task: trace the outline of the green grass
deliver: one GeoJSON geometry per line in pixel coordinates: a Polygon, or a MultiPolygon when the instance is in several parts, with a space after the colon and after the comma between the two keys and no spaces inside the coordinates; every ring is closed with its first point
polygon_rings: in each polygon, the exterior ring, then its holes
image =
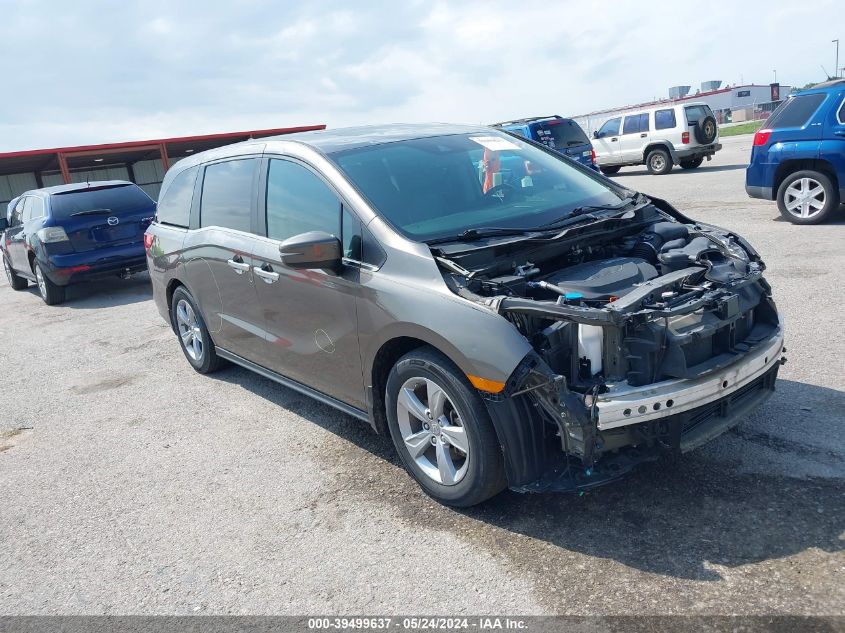
{"type": "Polygon", "coordinates": [[[720,127],[720,136],[722,137],[746,134],[750,134],[755,132],[762,127],[764,121],[750,121],[752,122],[743,123],[735,126],[727,127],[720,127]]]}

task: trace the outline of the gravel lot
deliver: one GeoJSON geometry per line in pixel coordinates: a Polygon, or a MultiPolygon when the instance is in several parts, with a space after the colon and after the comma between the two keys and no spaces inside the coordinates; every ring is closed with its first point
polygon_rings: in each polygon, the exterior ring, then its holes
{"type": "Polygon", "coordinates": [[[193,372],[154,307],[147,277],[73,289],[65,306],[47,307],[33,288],[17,294],[0,281],[0,601],[3,614],[130,614],[481,613],[638,614],[642,613],[845,614],[845,315],[845,213],[823,227],[797,227],[780,220],[775,204],[747,199],[742,182],[752,137],[732,137],[715,159],[696,171],[651,177],[641,168],[624,168],[615,178],[626,185],[668,200],[694,217],[742,232],[763,254],[787,327],[788,364],[783,368],[776,395],[741,426],[679,462],[645,466],[629,478],[583,496],[503,494],[480,508],[457,512],[430,501],[399,467],[388,440],[376,437],[366,425],[246,371],[232,367],[207,378],[193,372]]]}

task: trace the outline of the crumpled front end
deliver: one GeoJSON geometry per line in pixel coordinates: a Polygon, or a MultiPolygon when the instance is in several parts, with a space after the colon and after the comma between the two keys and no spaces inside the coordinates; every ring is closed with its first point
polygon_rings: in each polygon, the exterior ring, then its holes
{"type": "Polygon", "coordinates": [[[749,245],[729,232],[704,225],[659,221],[635,231],[606,232],[576,244],[568,254],[550,257],[549,267],[532,261],[516,266],[512,273],[486,279],[472,273],[447,279],[458,294],[479,301],[511,321],[534,347],[510,377],[502,393],[487,395],[488,406],[504,450],[510,484],[516,490],[576,490],[599,485],[622,475],[637,464],[664,454],[690,451],[731,428],[772,393],[785,350],[782,324],[763,273],[766,267],[749,245]]]}

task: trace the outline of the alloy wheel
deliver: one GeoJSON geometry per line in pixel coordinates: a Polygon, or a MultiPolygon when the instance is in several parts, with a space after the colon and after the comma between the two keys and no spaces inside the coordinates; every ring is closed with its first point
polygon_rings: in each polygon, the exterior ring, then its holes
{"type": "Polygon", "coordinates": [[[36,265],[35,268],[35,274],[38,287],[42,298],[47,299],[47,292],[46,283],[42,272],[40,266],[36,265]]]}
{"type": "Polygon", "coordinates": [[[788,212],[797,217],[805,219],[813,217],[824,209],[826,202],[826,196],[824,188],[817,180],[807,177],[803,177],[790,184],[787,188],[784,195],[784,204],[788,212]]]}
{"type": "Polygon", "coordinates": [[[191,359],[198,363],[202,361],[203,353],[203,346],[202,333],[196,313],[190,304],[182,298],[177,304],[176,312],[179,335],[186,352],[191,359]]]}
{"type": "Polygon", "coordinates": [[[397,400],[397,417],[401,436],[411,457],[422,471],[435,482],[445,485],[455,485],[463,479],[468,469],[470,455],[467,435],[460,414],[443,388],[431,379],[415,377],[407,380],[400,389],[397,400]]]}

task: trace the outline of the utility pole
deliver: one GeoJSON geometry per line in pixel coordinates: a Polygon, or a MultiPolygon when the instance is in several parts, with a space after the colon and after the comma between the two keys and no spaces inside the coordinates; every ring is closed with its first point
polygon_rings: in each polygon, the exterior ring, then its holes
{"type": "Polygon", "coordinates": [[[839,39],[833,39],[835,40],[831,40],[831,42],[836,44],[836,62],[834,67],[835,71],[835,75],[836,73],[838,78],[839,76],[839,39]]]}

